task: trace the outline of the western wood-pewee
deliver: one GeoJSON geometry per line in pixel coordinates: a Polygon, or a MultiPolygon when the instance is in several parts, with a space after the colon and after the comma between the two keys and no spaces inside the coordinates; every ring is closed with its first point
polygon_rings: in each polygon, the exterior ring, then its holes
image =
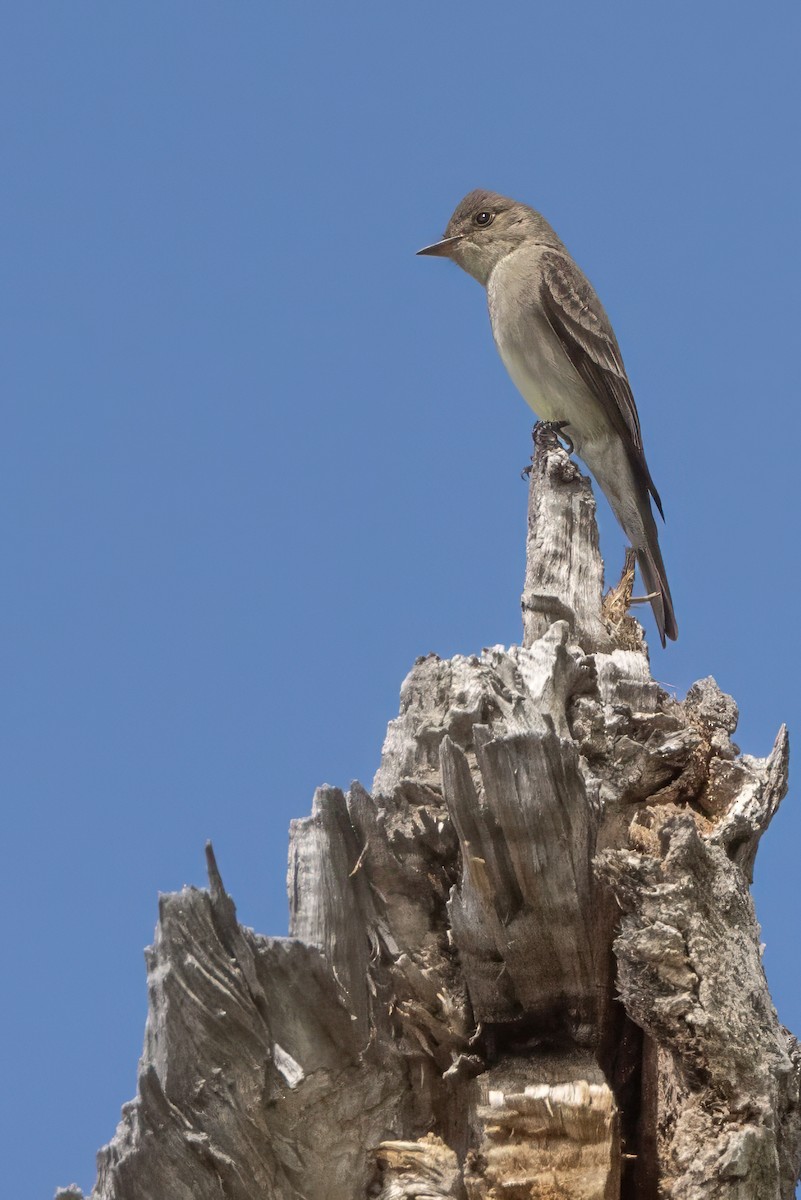
{"type": "Polygon", "coordinates": [[[565,422],[570,441],[597,480],[637,555],[644,586],[649,594],[663,647],[666,637],[676,639],[678,631],[650,501],[651,496],[662,515],[662,505],[645,460],[639,418],[613,328],[593,289],[547,221],[534,209],[492,192],[477,189],[466,196],[452,215],[442,240],[417,252],[450,258],[486,287],[493,337],[508,373],[528,404],[544,422],[565,422]]]}

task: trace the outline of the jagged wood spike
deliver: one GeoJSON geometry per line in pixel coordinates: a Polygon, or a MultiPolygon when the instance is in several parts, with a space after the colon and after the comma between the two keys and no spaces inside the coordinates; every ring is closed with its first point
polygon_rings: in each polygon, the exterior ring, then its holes
{"type": "MultiPolygon", "coordinates": [[[[531,475],[523,647],[486,649],[480,656],[419,659],[402,686],[400,715],[390,724],[373,790],[320,788],[310,817],[292,824],[289,882],[292,938],[265,938],[240,925],[209,848],[210,892],[189,889],[161,900],[155,944],[148,953],[149,1011],[136,1100],[125,1106],[115,1137],[101,1152],[92,1200],[250,1200],[256,1195],[286,1200],[498,1200],[554,1200],[790,1200],[801,1159],[801,1054],[770,1004],[749,886],[757,845],[787,789],[788,747],[784,729],[767,760],[743,756],[732,742],[738,708],[707,678],[678,702],[657,686],[635,624],[601,608],[602,572],[590,485],[553,440],[540,439],[531,475]]],[[[59,1193],[61,1200],[81,1200],[74,1186],[59,1193]]]]}

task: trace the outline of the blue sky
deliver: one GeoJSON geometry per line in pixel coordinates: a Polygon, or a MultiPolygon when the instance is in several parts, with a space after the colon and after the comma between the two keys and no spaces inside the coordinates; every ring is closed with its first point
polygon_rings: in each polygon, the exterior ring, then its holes
{"type": "MultiPolygon", "coordinates": [[[[639,405],[649,462],[666,508],[663,545],[681,637],[663,653],[649,623],[656,676],[678,694],[709,673],[740,702],[742,749],[765,755],[782,720],[799,731],[798,376],[798,6],[590,4],[284,5],[34,1],[5,7],[2,38],[3,232],[2,620],[5,968],[4,1189],[19,1200],[48,1197],[58,1184],[93,1185],[95,1150],[112,1136],[122,1103],[133,1096],[147,1003],[142,949],[153,938],[158,892],[203,883],[203,842],[210,836],[242,919],[264,933],[286,932],[286,835],[289,818],[306,814],[317,783],[370,782],[403,677],[419,653],[464,653],[519,640],[530,414],[495,356],[480,288],[450,264],[414,258],[416,248],[438,237],[459,197],[477,185],[511,194],[543,210],[595,284],[615,325],[639,405]]],[[[801,1033],[797,956],[799,800],[792,790],[760,849],[755,890],[773,995],[783,1021],[801,1033]]],[[[604,510],[601,535],[612,575],[622,562],[622,536],[604,510]]]]}

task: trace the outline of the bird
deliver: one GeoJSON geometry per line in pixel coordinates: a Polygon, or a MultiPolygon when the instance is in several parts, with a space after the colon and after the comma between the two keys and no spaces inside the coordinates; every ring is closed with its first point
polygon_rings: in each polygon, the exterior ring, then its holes
{"type": "Polygon", "coordinates": [[[664,520],[663,507],[645,458],[639,417],[616,336],[597,294],[547,220],[536,209],[491,191],[479,189],[470,192],[457,206],[440,241],[419,250],[417,254],[449,258],[486,288],[490,320],[496,347],[512,381],[539,419],[566,432],[564,439],[584,461],[607,498],[618,521],[636,553],[641,576],[653,610],[662,646],[679,634],[651,504],[652,499],[664,520]]]}

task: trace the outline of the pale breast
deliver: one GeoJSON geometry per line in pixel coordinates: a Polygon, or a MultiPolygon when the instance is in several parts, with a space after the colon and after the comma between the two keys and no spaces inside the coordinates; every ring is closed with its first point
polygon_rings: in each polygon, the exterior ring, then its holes
{"type": "Polygon", "coordinates": [[[539,258],[544,248],[531,245],[504,258],[493,271],[487,285],[488,304],[494,339],[505,368],[524,398],[541,420],[564,420],[570,422],[570,432],[577,449],[584,440],[601,434],[607,425],[603,408],[578,375],[544,314],[539,297],[539,258]]]}

